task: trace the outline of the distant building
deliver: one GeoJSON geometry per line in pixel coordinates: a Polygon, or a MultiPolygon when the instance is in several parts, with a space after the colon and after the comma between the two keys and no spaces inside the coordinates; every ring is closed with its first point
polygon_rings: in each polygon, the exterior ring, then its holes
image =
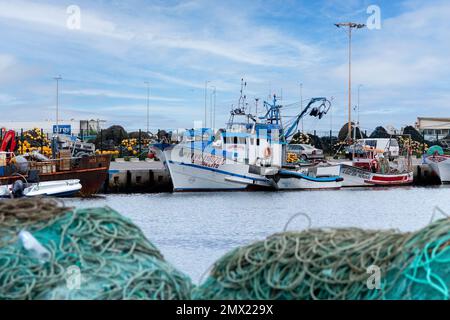
{"type": "Polygon", "coordinates": [[[426,140],[433,141],[444,139],[446,137],[450,134],[450,118],[423,117],[418,117],[415,125],[417,130],[421,132],[424,136],[426,140]]]}
{"type": "Polygon", "coordinates": [[[97,134],[102,128],[101,124],[106,122],[105,120],[101,120],[97,119],[98,120],[81,120],[80,123],[79,130],[80,128],[80,133],[87,135],[97,134]]]}

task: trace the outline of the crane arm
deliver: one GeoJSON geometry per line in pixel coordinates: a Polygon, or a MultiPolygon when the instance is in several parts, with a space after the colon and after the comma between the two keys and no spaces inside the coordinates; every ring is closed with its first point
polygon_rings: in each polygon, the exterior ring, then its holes
{"type": "Polygon", "coordinates": [[[283,135],[286,141],[292,136],[293,136],[297,129],[300,121],[309,111],[311,116],[322,118],[322,116],[328,112],[331,106],[331,102],[322,96],[317,98],[312,98],[307,105],[300,114],[296,116],[293,122],[285,131],[283,135]],[[312,107],[317,101],[322,103],[317,107],[312,107]],[[311,107],[313,109],[310,111],[311,107]]]}

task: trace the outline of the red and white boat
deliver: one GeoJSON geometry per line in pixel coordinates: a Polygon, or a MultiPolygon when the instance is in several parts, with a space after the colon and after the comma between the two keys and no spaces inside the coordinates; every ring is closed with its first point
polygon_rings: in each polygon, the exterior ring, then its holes
{"type": "Polygon", "coordinates": [[[382,173],[372,172],[357,166],[341,163],[340,175],[344,180],[342,184],[343,187],[379,186],[405,185],[413,183],[413,172],[397,173],[382,173]]]}
{"type": "Polygon", "coordinates": [[[365,150],[362,154],[355,155],[353,161],[341,163],[340,175],[344,180],[342,184],[343,187],[381,186],[407,185],[413,183],[413,173],[410,169],[410,165],[408,164],[401,165],[398,163],[396,164],[397,168],[394,169],[386,157],[377,154],[375,150],[365,150]]]}

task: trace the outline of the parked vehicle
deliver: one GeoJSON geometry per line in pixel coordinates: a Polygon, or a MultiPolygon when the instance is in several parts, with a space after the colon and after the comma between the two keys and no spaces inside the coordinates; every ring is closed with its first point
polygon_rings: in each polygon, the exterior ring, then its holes
{"type": "Polygon", "coordinates": [[[324,155],[323,156],[323,151],[314,147],[310,145],[304,144],[289,144],[287,147],[287,152],[290,153],[295,153],[298,157],[300,159],[304,160],[319,159],[323,159],[324,155]]]}

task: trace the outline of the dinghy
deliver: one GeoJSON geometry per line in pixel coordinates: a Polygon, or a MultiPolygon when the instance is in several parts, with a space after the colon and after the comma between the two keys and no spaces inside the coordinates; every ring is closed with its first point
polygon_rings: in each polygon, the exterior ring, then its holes
{"type": "Polygon", "coordinates": [[[72,179],[70,180],[63,180],[53,181],[34,183],[24,183],[20,180],[16,181],[12,185],[8,185],[0,186],[0,197],[8,198],[29,197],[49,196],[56,197],[68,197],[73,196],[81,190],[82,186],[79,179],[72,179]]]}

